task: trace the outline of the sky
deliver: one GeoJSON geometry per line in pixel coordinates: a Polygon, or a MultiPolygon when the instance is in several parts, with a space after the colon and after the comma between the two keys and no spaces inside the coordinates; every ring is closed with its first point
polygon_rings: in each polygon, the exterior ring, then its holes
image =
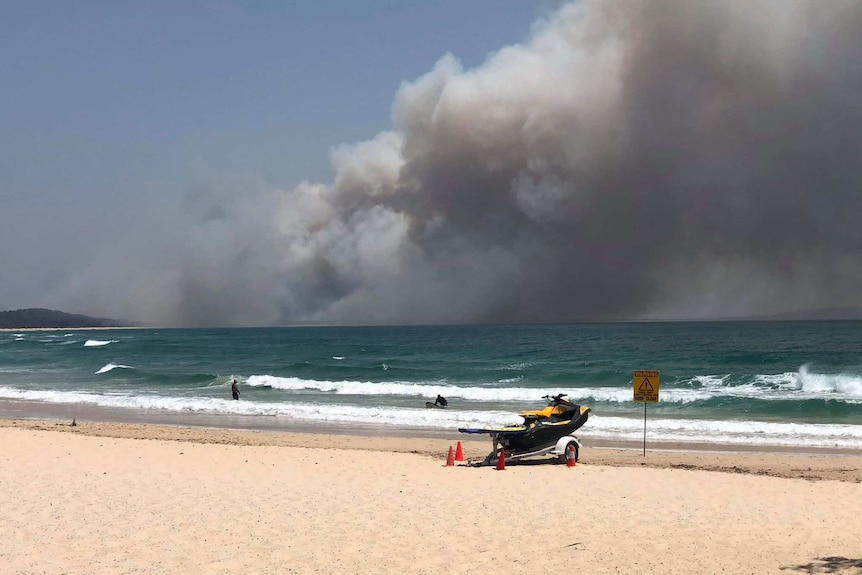
{"type": "Polygon", "coordinates": [[[587,321],[734,317],[805,309],[862,306],[862,103],[862,4],[854,0],[725,1],[647,0],[304,1],[52,2],[4,1],[0,30],[0,309],[40,307],[170,326],[587,321]]]}

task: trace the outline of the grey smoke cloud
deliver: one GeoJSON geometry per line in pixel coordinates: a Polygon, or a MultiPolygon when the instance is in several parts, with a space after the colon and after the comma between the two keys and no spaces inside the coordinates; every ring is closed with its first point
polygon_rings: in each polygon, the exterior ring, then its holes
{"type": "MultiPolygon", "coordinates": [[[[333,181],[327,184],[305,182],[290,190],[273,190],[261,184],[218,192],[209,188],[189,192],[177,217],[178,235],[147,256],[146,278],[129,276],[130,289],[120,292],[127,314],[154,323],[182,325],[258,325],[311,322],[343,323],[608,320],[654,317],[720,317],[812,307],[861,305],[862,137],[862,4],[857,1],[642,1],[588,0],[569,4],[536,25],[528,42],[499,50],[477,69],[463,70],[455,56],[445,54],[426,75],[402,85],[393,102],[393,129],[362,143],[337,147],[332,153],[333,181]]],[[[85,282],[88,293],[101,288],[85,282]]]]}

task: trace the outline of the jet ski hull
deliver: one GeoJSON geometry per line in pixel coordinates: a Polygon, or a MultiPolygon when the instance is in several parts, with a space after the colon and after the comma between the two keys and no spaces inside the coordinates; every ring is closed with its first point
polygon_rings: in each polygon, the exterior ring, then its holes
{"type": "Polygon", "coordinates": [[[525,419],[524,425],[507,427],[478,429],[468,428],[460,428],[459,432],[471,434],[484,433],[491,436],[494,449],[485,459],[484,464],[494,461],[498,457],[500,449],[504,450],[507,459],[548,453],[572,439],[579,450],[580,444],[572,434],[587,422],[591,408],[570,403],[558,396],[553,398],[555,408],[554,412],[539,416],[537,412],[522,412],[525,419]],[[569,440],[560,442],[564,437],[569,440]]]}

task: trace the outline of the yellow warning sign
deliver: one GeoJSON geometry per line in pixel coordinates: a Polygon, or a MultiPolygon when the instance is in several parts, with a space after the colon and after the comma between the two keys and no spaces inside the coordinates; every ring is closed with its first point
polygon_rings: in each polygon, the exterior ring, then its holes
{"type": "Polygon", "coordinates": [[[659,388],[659,371],[636,370],[633,377],[634,397],[634,402],[658,402],[659,388]]]}

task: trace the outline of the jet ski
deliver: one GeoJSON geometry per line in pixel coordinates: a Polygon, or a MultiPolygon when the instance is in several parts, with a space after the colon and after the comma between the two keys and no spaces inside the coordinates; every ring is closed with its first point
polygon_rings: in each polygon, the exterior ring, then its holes
{"type": "Polygon", "coordinates": [[[496,428],[481,429],[459,428],[458,432],[470,434],[490,434],[494,448],[483,461],[476,465],[485,465],[496,463],[502,449],[505,461],[550,454],[556,455],[561,461],[565,461],[567,449],[573,448],[576,462],[581,445],[579,439],[572,434],[586,423],[591,408],[571,403],[564,394],[544,396],[548,403],[546,407],[540,410],[526,410],[519,412],[525,421],[520,425],[496,428]]]}

